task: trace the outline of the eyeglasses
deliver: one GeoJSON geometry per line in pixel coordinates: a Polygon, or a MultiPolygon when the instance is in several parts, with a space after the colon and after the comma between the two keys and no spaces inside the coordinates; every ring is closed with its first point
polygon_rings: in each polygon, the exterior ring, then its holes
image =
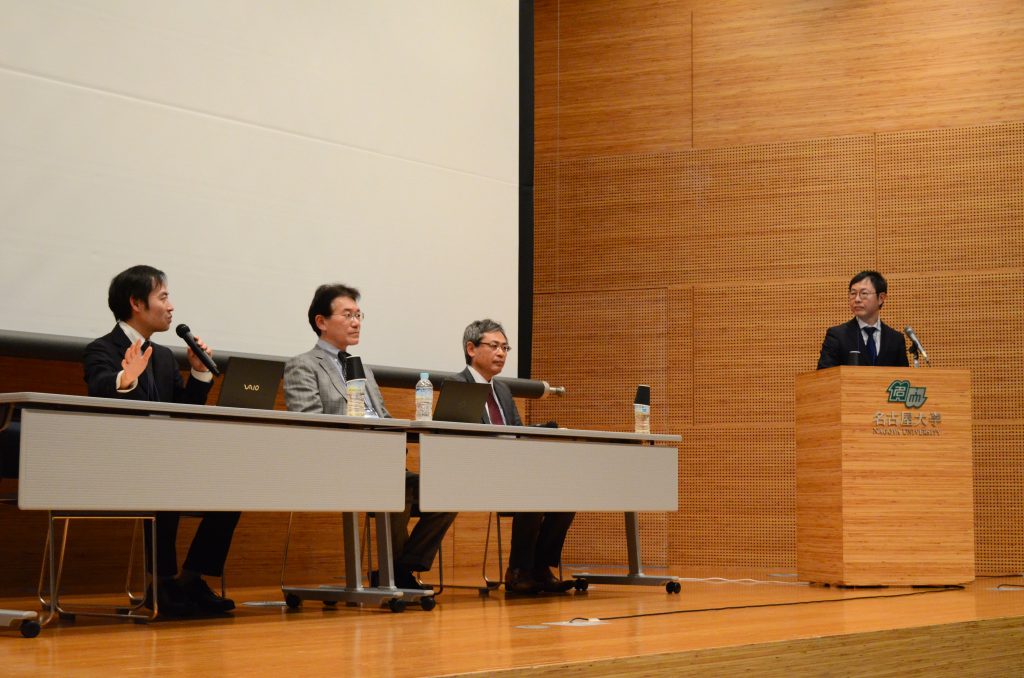
{"type": "Polygon", "coordinates": [[[507,354],[511,352],[512,348],[508,343],[503,344],[495,341],[490,342],[480,342],[476,345],[481,346],[487,346],[493,351],[497,352],[499,349],[503,351],[507,354]]]}
{"type": "Polygon", "coordinates": [[[869,297],[877,294],[877,292],[867,291],[862,290],[858,291],[850,290],[848,294],[849,299],[853,300],[859,298],[864,299],[868,299],[869,297]]]}
{"type": "Polygon", "coordinates": [[[363,321],[366,317],[364,313],[360,311],[353,313],[349,311],[344,311],[344,312],[332,314],[332,316],[339,316],[346,321],[350,323],[354,320],[363,321]]]}

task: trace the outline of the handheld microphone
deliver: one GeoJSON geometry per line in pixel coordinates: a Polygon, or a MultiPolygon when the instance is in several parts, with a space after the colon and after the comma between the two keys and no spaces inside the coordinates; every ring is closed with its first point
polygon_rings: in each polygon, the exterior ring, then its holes
{"type": "Polygon", "coordinates": [[[189,328],[186,324],[179,324],[176,329],[176,334],[185,341],[188,346],[193,352],[214,376],[220,376],[220,372],[218,368],[210,355],[200,348],[189,328]]]}
{"type": "Polygon", "coordinates": [[[926,352],[911,326],[907,325],[904,330],[904,332],[912,342],[914,352],[919,353],[924,360],[926,364],[930,364],[928,356],[926,352]]]}

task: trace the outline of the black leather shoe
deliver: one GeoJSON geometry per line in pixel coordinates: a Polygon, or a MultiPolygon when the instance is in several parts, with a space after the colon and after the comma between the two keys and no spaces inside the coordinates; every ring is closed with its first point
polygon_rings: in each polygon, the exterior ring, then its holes
{"type": "MultiPolygon", "coordinates": [[[[433,587],[420,583],[410,570],[397,570],[394,574],[394,584],[396,588],[403,589],[432,591],[433,587]]],[[[378,570],[372,570],[369,574],[369,584],[371,588],[376,588],[380,586],[380,578],[378,570]]]]}
{"type": "Polygon", "coordinates": [[[433,591],[432,587],[421,583],[416,577],[411,570],[403,569],[397,569],[395,573],[395,584],[397,588],[403,589],[433,591]]]}
{"type": "Polygon", "coordinates": [[[209,613],[225,613],[235,609],[235,604],[233,600],[214,593],[202,578],[197,578],[179,584],[183,594],[202,612],[209,613]]]}
{"type": "Polygon", "coordinates": [[[541,589],[539,583],[535,581],[531,574],[528,570],[517,568],[507,568],[504,579],[505,589],[507,593],[525,594],[533,594],[538,593],[541,589]]]}
{"type": "Polygon", "coordinates": [[[575,582],[562,580],[555,576],[548,567],[537,567],[532,573],[534,579],[542,591],[554,593],[563,593],[573,588],[575,582]]]}
{"type": "MultiPolygon", "coordinates": [[[[183,617],[194,613],[195,609],[191,601],[181,590],[176,580],[168,578],[159,582],[157,587],[158,593],[158,604],[157,613],[159,617],[183,617]]],[[[147,609],[153,610],[152,585],[147,588],[146,598],[144,605],[147,609]]]]}

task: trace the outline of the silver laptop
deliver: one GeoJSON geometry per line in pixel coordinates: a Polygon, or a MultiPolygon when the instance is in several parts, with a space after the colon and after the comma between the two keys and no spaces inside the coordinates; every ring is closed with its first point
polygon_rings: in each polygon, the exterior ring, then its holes
{"type": "Polygon", "coordinates": [[[217,404],[221,406],[272,410],[274,406],[279,385],[283,376],[284,362],[233,356],[228,361],[217,404]]]}
{"type": "Polygon", "coordinates": [[[490,384],[470,383],[451,380],[447,380],[443,382],[433,415],[433,420],[440,421],[470,423],[482,423],[486,405],[487,396],[491,391],[490,384]]]}

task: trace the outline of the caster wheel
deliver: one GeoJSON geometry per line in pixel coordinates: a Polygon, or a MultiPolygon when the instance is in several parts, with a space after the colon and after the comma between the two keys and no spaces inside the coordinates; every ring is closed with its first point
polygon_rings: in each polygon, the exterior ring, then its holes
{"type": "Polygon", "coordinates": [[[578,592],[584,592],[588,590],[589,586],[588,580],[584,579],[576,579],[574,583],[574,589],[578,592]]]}
{"type": "Polygon", "coordinates": [[[332,600],[324,600],[323,603],[324,607],[329,608],[336,608],[338,601],[332,600]]]}
{"type": "Polygon", "coordinates": [[[406,603],[403,599],[393,598],[388,601],[388,608],[394,613],[399,613],[404,612],[406,607],[406,603]]]}
{"type": "Polygon", "coordinates": [[[421,609],[425,611],[430,611],[436,607],[436,600],[432,597],[422,597],[419,602],[421,609]]]}
{"type": "Polygon", "coordinates": [[[41,632],[41,626],[37,621],[31,620],[23,620],[20,625],[19,629],[22,636],[26,638],[34,638],[41,632]]]}
{"type": "Polygon", "coordinates": [[[679,594],[681,590],[681,584],[675,581],[671,581],[666,584],[666,591],[671,594],[679,594]]]}
{"type": "Polygon", "coordinates": [[[292,593],[285,594],[285,600],[286,606],[290,609],[297,609],[301,607],[302,601],[300,597],[292,593]]]}

